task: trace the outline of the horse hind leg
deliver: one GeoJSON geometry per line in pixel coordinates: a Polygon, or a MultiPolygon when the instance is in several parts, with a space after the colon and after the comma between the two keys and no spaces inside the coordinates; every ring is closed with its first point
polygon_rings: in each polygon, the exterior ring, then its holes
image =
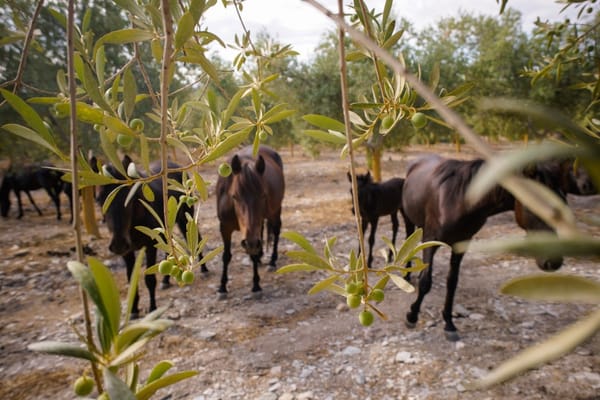
{"type": "MultiPolygon", "coordinates": [[[[415,230],[415,226],[408,218],[404,213],[402,209],[400,209],[405,225],[405,234],[406,238],[407,238],[413,234],[415,230]]],[[[411,282],[411,273],[407,272],[405,279],[409,282],[411,282]]],[[[404,268],[411,268],[413,264],[409,260],[404,268]]]]}
{"type": "Polygon", "coordinates": [[[447,279],[447,289],[445,303],[442,315],[445,322],[445,327],[444,329],[447,340],[452,341],[458,341],[460,338],[457,332],[456,326],[454,325],[452,316],[453,304],[459,276],[460,266],[464,253],[457,253],[451,252],[450,269],[447,279]]]}
{"type": "Polygon", "coordinates": [[[378,223],[378,219],[376,216],[375,218],[371,218],[370,222],[371,228],[369,237],[368,241],[369,245],[368,262],[368,268],[372,268],[373,257],[372,253],[375,242],[375,237],[377,229],[378,223]]]}

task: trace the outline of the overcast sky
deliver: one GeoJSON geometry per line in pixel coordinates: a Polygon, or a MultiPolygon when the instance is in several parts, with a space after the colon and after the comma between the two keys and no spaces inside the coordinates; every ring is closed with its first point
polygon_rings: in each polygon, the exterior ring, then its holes
{"type": "MultiPolygon", "coordinates": [[[[299,52],[302,60],[308,60],[316,46],[325,33],[335,28],[335,24],[307,3],[300,0],[245,0],[242,16],[247,27],[254,34],[264,30],[281,43],[292,44],[294,49],[299,52]]],[[[431,25],[443,17],[456,16],[462,11],[478,15],[482,14],[494,16],[499,13],[499,6],[496,0],[394,0],[394,12],[396,17],[404,17],[411,22],[416,29],[420,30],[431,25]]],[[[553,0],[509,0],[508,6],[522,12],[525,33],[531,31],[533,23],[538,16],[543,20],[558,20],[562,6],[553,0]]],[[[220,2],[206,15],[209,30],[217,35],[227,43],[233,43],[234,34],[242,32],[234,8],[230,6],[225,9],[220,2]]],[[[381,11],[386,0],[366,0],[367,7],[381,11]]],[[[332,11],[337,11],[337,0],[320,0],[320,3],[332,11]]],[[[218,50],[222,57],[230,59],[232,53],[222,50],[218,50]]],[[[575,12],[573,8],[569,13],[574,19],[575,12]]],[[[344,4],[349,4],[351,0],[344,0],[344,4]]]]}

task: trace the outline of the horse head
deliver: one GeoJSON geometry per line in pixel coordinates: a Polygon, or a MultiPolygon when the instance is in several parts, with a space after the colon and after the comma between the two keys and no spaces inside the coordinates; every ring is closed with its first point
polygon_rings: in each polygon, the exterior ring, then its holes
{"type": "Polygon", "coordinates": [[[13,177],[8,171],[2,180],[2,184],[0,186],[0,214],[6,218],[10,209],[11,204],[10,199],[10,192],[12,188],[13,182],[13,177]]]}
{"type": "Polygon", "coordinates": [[[595,186],[591,177],[587,170],[581,166],[578,160],[567,160],[562,162],[561,163],[561,173],[563,177],[563,181],[565,182],[564,187],[567,192],[578,195],[593,195],[599,193],[595,186]]]}
{"type": "Polygon", "coordinates": [[[265,171],[265,161],[261,154],[254,162],[242,160],[237,154],[231,159],[232,175],[231,184],[229,188],[229,194],[232,200],[239,227],[243,237],[241,244],[248,254],[252,256],[260,255],[262,251],[262,228],[263,222],[266,216],[266,210],[267,204],[265,183],[263,179],[263,175],[265,171]]]}
{"type": "MultiPolygon", "coordinates": [[[[562,186],[560,177],[553,173],[551,169],[547,168],[547,164],[539,163],[525,169],[524,174],[525,176],[538,182],[546,186],[566,203],[566,193],[562,186]]],[[[533,212],[528,209],[519,201],[515,199],[515,216],[517,224],[528,232],[544,231],[549,232],[555,232],[553,228],[547,224],[533,212]]],[[[554,258],[536,257],[536,263],[540,269],[550,272],[560,269],[563,263],[563,257],[554,258]]]]}
{"type": "MultiPolygon", "coordinates": [[[[123,255],[129,252],[133,247],[130,235],[132,221],[133,209],[133,203],[137,200],[131,199],[126,203],[129,190],[121,189],[110,199],[110,204],[106,208],[103,216],[105,224],[111,233],[111,237],[109,245],[109,250],[113,253],[119,255],[123,255]]],[[[102,207],[113,191],[118,188],[119,184],[107,184],[99,187],[96,200],[101,207],[102,207]]],[[[103,169],[113,177],[120,180],[125,178],[112,164],[106,164],[103,169]]],[[[127,156],[125,156],[122,161],[125,170],[132,160],[127,156]]]]}

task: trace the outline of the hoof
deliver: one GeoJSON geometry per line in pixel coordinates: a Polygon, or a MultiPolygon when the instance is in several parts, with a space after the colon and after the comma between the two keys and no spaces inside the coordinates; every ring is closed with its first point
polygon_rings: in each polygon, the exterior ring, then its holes
{"type": "Polygon", "coordinates": [[[169,289],[171,287],[171,283],[169,282],[161,282],[160,289],[163,290],[169,289]]]}
{"type": "Polygon", "coordinates": [[[218,300],[226,300],[228,296],[227,292],[218,292],[218,300]]]}
{"type": "Polygon", "coordinates": [[[275,272],[277,269],[276,265],[270,265],[270,263],[267,267],[267,271],[271,272],[275,272]]]}
{"type": "Polygon", "coordinates": [[[444,331],[446,339],[451,342],[456,342],[460,340],[460,337],[457,331],[448,331],[446,330],[444,331]]]}
{"type": "Polygon", "coordinates": [[[407,320],[405,320],[405,326],[410,329],[414,329],[416,326],[416,322],[411,322],[407,320]]]}
{"type": "Polygon", "coordinates": [[[137,312],[131,312],[130,316],[130,320],[135,320],[140,318],[140,316],[139,311],[137,312]]]}
{"type": "Polygon", "coordinates": [[[258,300],[262,299],[263,294],[262,290],[258,290],[260,291],[256,291],[252,292],[252,297],[254,300],[258,300]]]}

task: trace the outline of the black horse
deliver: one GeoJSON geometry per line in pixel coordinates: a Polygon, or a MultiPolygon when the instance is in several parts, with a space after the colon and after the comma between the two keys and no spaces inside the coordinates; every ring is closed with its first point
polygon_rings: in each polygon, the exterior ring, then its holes
{"type": "MultiPolygon", "coordinates": [[[[358,201],[362,224],[362,230],[364,235],[369,224],[371,225],[369,240],[368,267],[371,268],[373,259],[372,253],[379,217],[387,215],[390,215],[392,224],[392,244],[395,245],[399,225],[398,214],[399,210],[406,224],[406,218],[402,209],[402,195],[404,179],[400,178],[392,178],[384,182],[379,183],[373,181],[371,174],[368,172],[364,174],[357,175],[358,201]]],[[[392,250],[389,250],[388,257],[389,262],[393,255],[392,250]]],[[[348,180],[351,181],[351,177],[348,172],[348,180]]]]}
{"type": "Polygon", "coordinates": [[[563,159],[561,160],[552,160],[540,164],[540,168],[544,169],[546,174],[557,178],[559,186],[565,193],[584,196],[599,194],[598,191],[594,184],[592,179],[588,172],[578,163],[576,163],[574,159],[563,159]]]}
{"type": "Polygon", "coordinates": [[[24,214],[21,196],[21,192],[24,192],[37,212],[41,216],[42,212],[36,204],[33,199],[30,192],[35,190],[44,189],[48,194],[55,205],[57,214],[57,219],[61,220],[60,195],[62,191],[68,196],[71,212],[71,223],[73,218],[72,213],[72,202],[71,185],[61,179],[64,173],[53,168],[52,164],[36,164],[34,165],[27,165],[17,171],[9,170],[4,177],[0,186],[0,212],[3,217],[7,217],[11,206],[10,196],[10,192],[13,191],[17,197],[18,207],[18,219],[22,218],[24,214]]]}
{"type": "MultiPolygon", "coordinates": [[[[423,241],[437,240],[445,242],[450,245],[470,239],[482,228],[488,217],[505,211],[514,210],[516,220],[519,226],[526,230],[552,230],[545,223],[519,203],[508,191],[497,185],[474,205],[467,205],[464,196],[469,184],[485,161],[479,159],[468,161],[445,159],[436,155],[430,155],[415,160],[409,167],[404,185],[402,206],[408,219],[407,235],[412,234],[415,225],[423,228],[423,241]]],[[[458,281],[460,265],[464,254],[452,250],[450,261],[450,268],[447,279],[447,287],[445,303],[442,315],[445,322],[445,331],[447,339],[454,341],[459,339],[452,317],[453,302],[458,281]]],[[[423,251],[423,261],[430,266],[422,272],[419,279],[417,299],[411,306],[406,316],[408,327],[415,327],[422,302],[432,285],[433,259],[438,247],[430,247],[423,251]]],[[[544,168],[535,165],[527,170],[527,176],[548,186],[565,200],[565,195],[558,184],[558,180],[544,168]]],[[[536,259],[537,265],[544,271],[554,271],[560,268],[563,261],[562,259],[536,259]]]]}
{"type": "Polygon", "coordinates": [[[275,268],[277,257],[278,241],[281,228],[281,211],[285,188],[282,159],[276,151],[266,146],[260,146],[257,157],[253,158],[252,147],[247,147],[241,150],[229,160],[233,173],[227,177],[219,176],[216,187],[217,201],[217,212],[220,224],[220,231],[224,243],[223,260],[223,268],[220,288],[218,292],[221,300],[227,297],[228,266],[232,256],[231,249],[231,239],[233,231],[240,230],[243,236],[242,245],[253,262],[253,279],[252,292],[257,296],[261,293],[260,280],[258,268],[263,251],[262,234],[265,219],[267,223],[268,238],[273,238],[273,250],[270,262],[271,269],[275,268]]]}
{"type": "MultiPolygon", "coordinates": [[[[115,254],[122,256],[126,264],[128,281],[130,281],[135,261],[135,251],[145,247],[147,267],[156,264],[157,250],[153,239],[136,228],[138,226],[144,226],[153,229],[159,227],[159,223],[141,201],[146,201],[161,219],[164,219],[162,188],[162,180],[156,179],[148,184],[154,194],[154,201],[144,199],[141,189],[137,190],[126,203],[129,192],[128,188],[121,189],[113,198],[104,215],[104,220],[112,236],[109,245],[109,250],[115,254]]],[[[150,297],[150,306],[149,311],[156,310],[155,290],[157,281],[155,274],[145,274],[144,278],[150,297]]],[[[181,232],[185,235],[187,222],[186,213],[193,215],[194,209],[184,204],[179,210],[176,219],[177,224],[181,232]]],[[[119,185],[115,184],[108,184],[99,187],[96,200],[102,206],[108,197],[119,185]]],[[[109,174],[118,179],[126,179],[113,165],[108,164],[106,168],[109,174]]],[[[139,313],[138,305],[139,296],[137,290],[132,308],[132,318],[138,317],[139,313]]],[[[150,164],[150,173],[155,174],[160,172],[161,166],[159,162],[150,164]]],[[[169,178],[181,182],[182,176],[181,172],[169,173],[169,178]]],[[[126,170],[132,160],[126,155],[121,162],[126,170]]],[[[164,288],[169,286],[169,275],[164,275],[162,284],[164,288]]],[[[178,168],[177,164],[169,162],[168,168],[178,168]]],[[[169,190],[169,196],[178,196],[177,192],[169,190]]],[[[201,272],[207,272],[206,265],[201,265],[201,272]]]]}

